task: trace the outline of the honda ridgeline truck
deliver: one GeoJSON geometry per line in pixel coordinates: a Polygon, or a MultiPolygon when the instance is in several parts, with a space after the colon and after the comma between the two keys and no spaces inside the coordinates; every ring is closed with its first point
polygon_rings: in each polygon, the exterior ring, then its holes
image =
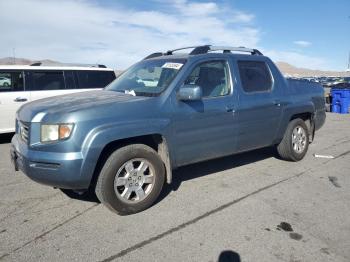
{"type": "Polygon", "coordinates": [[[161,53],[154,53],[132,66],[103,90],[72,94],[43,99],[23,105],[16,113],[16,133],[12,139],[11,156],[16,170],[20,170],[33,180],[46,185],[75,192],[93,190],[101,202],[117,214],[129,214],[138,212],[151,206],[159,195],[164,184],[172,182],[172,170],[180,166],[264,147],[276,146],[280,158],[291,161],[299,161],[304,157],[316,132],[325,122],[325,105],[323,89],[319,84],[285,79],[272,61],[255,49],[208,46],[192,47],[190,54],[176,54],[179,49],[161,53]]]}

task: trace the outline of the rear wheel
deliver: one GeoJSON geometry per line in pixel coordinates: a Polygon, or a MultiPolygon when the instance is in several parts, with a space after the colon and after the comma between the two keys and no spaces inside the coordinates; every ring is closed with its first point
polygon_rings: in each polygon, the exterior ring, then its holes
{"type": "Polygon", "coordinates": [[[145,145],[139,144],[135,144],[120,148],[112,153],[105,163],[98,178],[95,190],[98,199],[110,209],[119,214],[124,215],[139,212],[151,206],[159,195],[164,184],[165,172],[164,165],[157,153],[151,148],[145,145]]]}
{"type": "Polygon", "coordinates": [[[309,143],[309,134],[308,129],[304,121],[298,118],[293,120],[289,123],[286,131],[282,140],[277,147],[278,153],[282,159],[292,161],[298,161],[302,159],[305,155],[308,149],[309,143]]]}

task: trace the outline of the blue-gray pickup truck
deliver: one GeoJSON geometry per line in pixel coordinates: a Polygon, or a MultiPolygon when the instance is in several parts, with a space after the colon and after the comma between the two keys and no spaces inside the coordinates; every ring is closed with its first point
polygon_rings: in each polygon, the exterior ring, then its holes
{"type": "Polygon", "coordinates": [[[285,79],[272,61],[255,49],[211,46],[210,45],[191,47],[190,53],[180,53],[181,48],[163,53],[154,53],[132,66],[103,90],[78,93],[44,99],[23,105],[16,114],[16,133],[12,139],[11,158],[16,170],[20,170],[34,181],[73,192],[93,191],[103,204],[113,211],[124,215],[138,212],[149,207],[156,201],[164,184],[172,182],[172,170],[180,166],[264,147],[275,146],[280,158],[291,161],[299,161],[304,157],[316,131],[324,124],[326,116],[323,89],[319,84],[285,79]]]}

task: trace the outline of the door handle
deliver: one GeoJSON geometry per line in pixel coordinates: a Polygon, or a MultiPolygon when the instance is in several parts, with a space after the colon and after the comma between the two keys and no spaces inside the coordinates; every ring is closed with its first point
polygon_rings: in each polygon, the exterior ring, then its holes
{"type": "Polygon", "coordinates": [[[14,102],[26,102],[27,100],[27,98],[20,97],[16,97],[18,98],[14,99],[14,102]]]}
{"type": "Polygon", "coordinates": [[[282,106],[281,105],[281,102],[279,101],[274,101],[274,105],[278,107],[282,106]]]}
{"type": "Polygon", "coordinates": [[[230,107],[226,107],[226,111],[230,113],[233,112],[234,114],[234,109],[230,107]]]}

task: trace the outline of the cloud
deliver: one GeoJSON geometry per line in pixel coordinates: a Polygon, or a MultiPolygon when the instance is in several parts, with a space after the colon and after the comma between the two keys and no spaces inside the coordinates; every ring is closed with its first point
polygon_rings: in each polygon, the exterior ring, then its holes
{"type": "Polygon", "coordinates": [[[244,12],[238,11],[236,11],[232,14],[234,14],[232,18],[231,19],[232,22],[237,22],[248,23],[253,21],[255,17],[253,14],[249,14],[244,12]]]}
{"type": "Polygon", "coordinates": [[[296,45],[297,45],[301,47],[308,47],[312,45],[312,43],[307,41],[299,40],[300,41],[296,41],[292,42],[296,45]]]}
{"type": "MultiPolygon", "coordinates": [[[[0,10],[7,10],[0,15],[0,32],[6,32],[0,40],[0,57],[11,56],[14,47],[16,52],[16,56],[34,59],[43,59],[47,58],[64,62],[91,63],[100,63],[118,69],[125,69],[149,54],[153,52],[164,51],[174,48],[203,44],[256,47],[260,45],[261,30],[254,24],[255,20],[254,14],[248,13],[224,4],[218,4],[214,2],[205,2],[182,0],[153,0],[154,10],[127,7],[119,3],[113,2],[113,7],[101,5],[97,1],[77,0],[46,1],[34,0],[14,0],[10,1],[0,1],[0,10]]],[[[284,61],[299,67],[326,69],[328,65],[324,59],[306,55],[299,51],[267,50],[262,53],[271,56],[274,61],[284,61]]],[[[305,41],[294,41],[298,46],[307,46],[312,43],[305,41]]]]}
{"type": "Polygon", "coordinates": [[[115,3],[113,8],[101,5],[95,1],[77,0],[48,1],[31,0],[0,1],[0,10],[7,10],[0,15],[0,30],[6,33],[0,42],[0,57],[12,55],[12,48],[16,48],[16,56],[37,59],[47,58],[65,62],[94,63],[103,63],[109,66],[124,69],[152,52],[161,51],[184,46],[202,44],[210,44],[253,47],[257,45],[260,39],[260,31],[253,25],[254,15],[227,6],[223,7],[213,2],[206,2],[179,0],[159,3],[160,6],[167,7],[154,10],[140,10],[115,3]]]}
{"type": "Polygon", "coordinates": [[[204,3],[194,2],[190,2],[183,0],[176,0],[178,1],[173,1],[173,5],[182,15],[191,16],[203,16],[216,14],[220,12],[218,7],[216,3],[212,2],[204,3]]]}

